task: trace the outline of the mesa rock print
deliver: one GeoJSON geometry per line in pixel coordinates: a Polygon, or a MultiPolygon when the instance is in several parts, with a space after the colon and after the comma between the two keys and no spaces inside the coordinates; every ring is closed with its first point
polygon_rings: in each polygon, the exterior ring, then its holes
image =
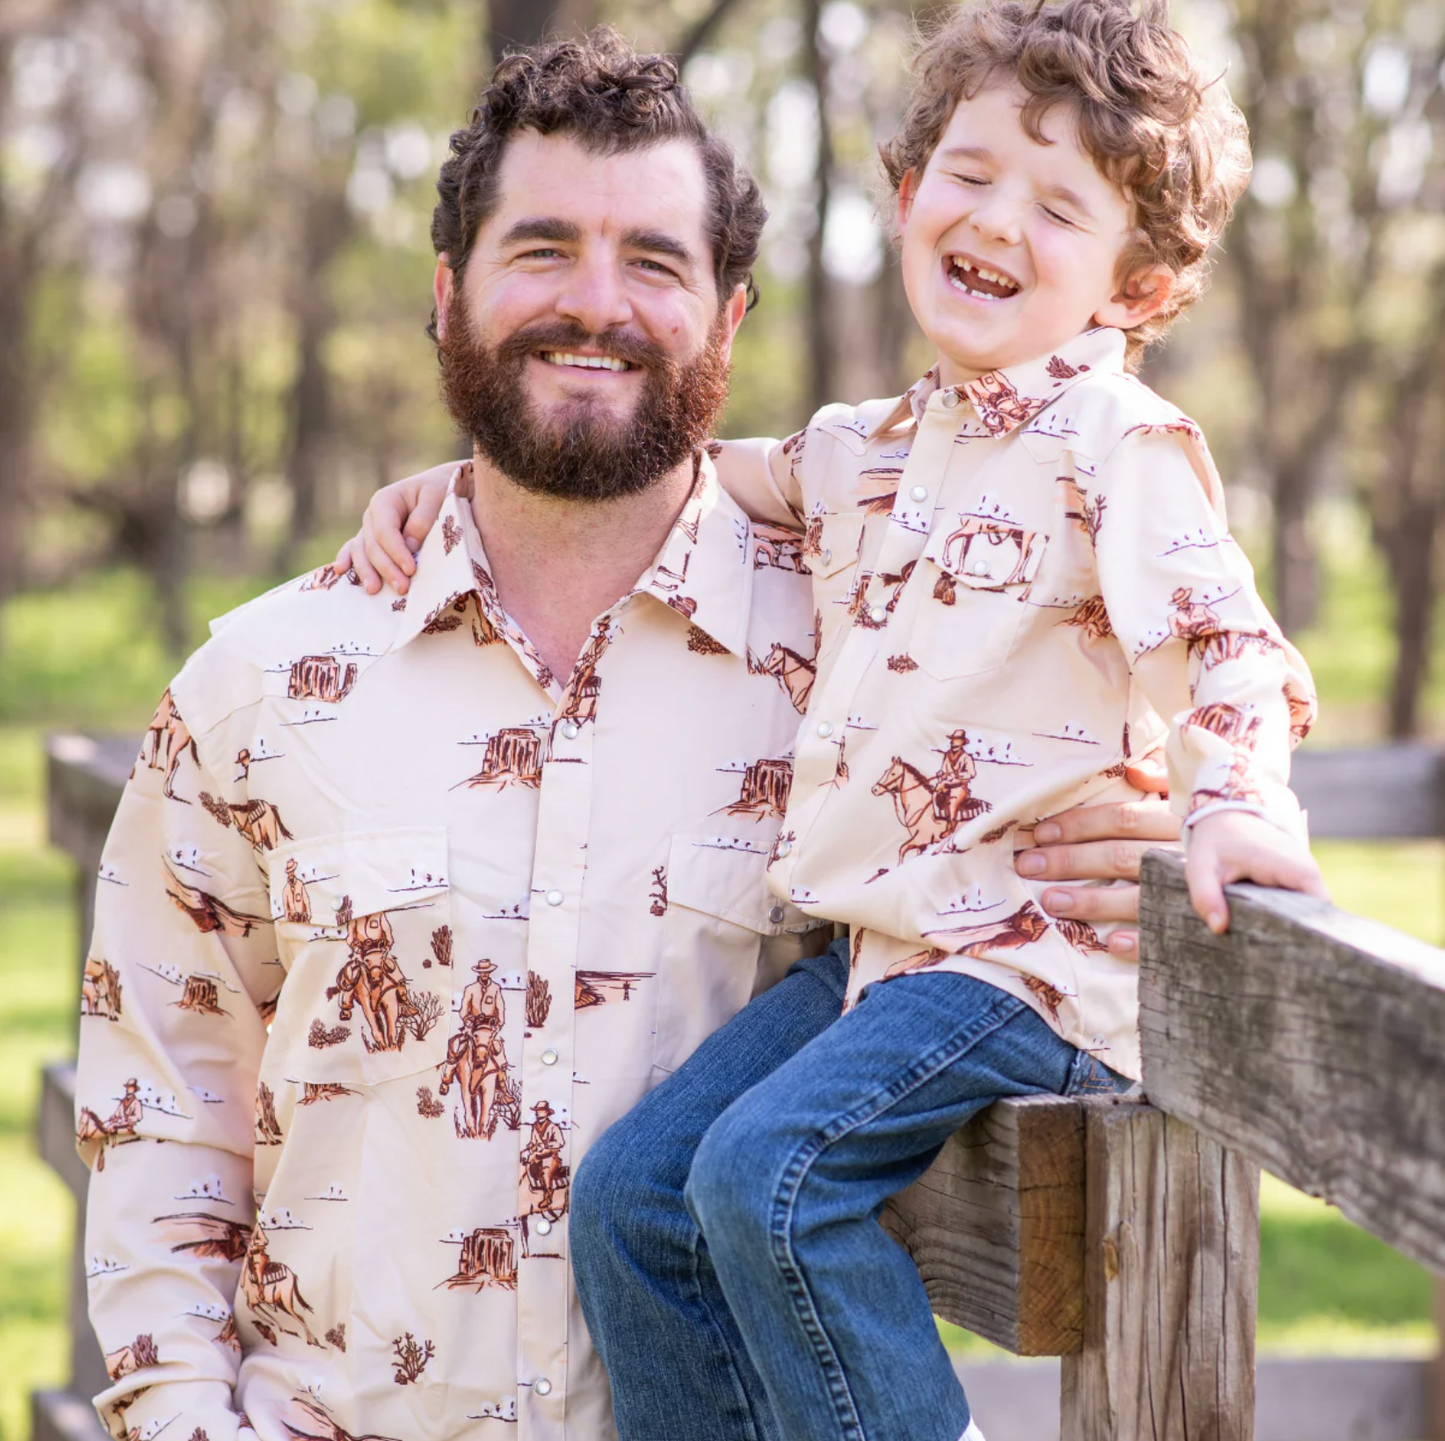
{"type": "Polygon", "coordinates": [[[572,1174],[590,1142],[650,1089],[660,1049],[675,1054],[730,1018],[760,976],[777,976],[823,937],[750,931],[725,919],[732,904],[769,915],[765,867],[788,796],[793,741],[818,635],[800,534],[749,525],[703,464],[697,488],[638,587],[600,616],[568,675],[553,676],[501,604],[469,508],[454,494],[424,546],[406,605],[325,571],[272,593],[225,621],[156,707],[99,872],[98,924],[82,983],[81,1056],[76,1140],[93,1170],[87,1267],[93,1320],[116,1374],[100,1405],[116,1437],[234,1435],[223,1379],[266,1437],[563,1439],[607,1403],[570,1283],[568,1223],[572,1174]]]}

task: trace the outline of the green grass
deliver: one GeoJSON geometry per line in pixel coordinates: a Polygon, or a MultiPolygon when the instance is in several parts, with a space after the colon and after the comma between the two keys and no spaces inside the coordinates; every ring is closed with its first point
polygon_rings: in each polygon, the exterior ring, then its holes
{"type": "Polygon", "coordinates": [[[32,729],[0,728],[0,1352],[7,1360],[0,1372],[0,1436],[10,1441],[28,1434],[28,1390],[64,1381],[68,1349],[64,1322],[74,1210],[69,1193],[35,1155],[33,1135],[40,1066],[72,1051],[76,981],[72,866],[63,855],[44,846],[41,801],[42,771],[39,733],[32,729]]]}

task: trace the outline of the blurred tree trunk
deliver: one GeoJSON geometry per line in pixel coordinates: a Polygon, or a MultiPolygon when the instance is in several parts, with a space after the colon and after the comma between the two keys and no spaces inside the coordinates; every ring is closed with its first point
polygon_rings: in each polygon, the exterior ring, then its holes
{"type": "Polygon", "coordinates": [[[1350,66],[1343,77],[1312,73],[1302,60],[1296,43],[1300,29],[1320,16],[1321,0],[1237,0],[1235,34],[1245,60],[1236,96],[1248,122],[1255,154],[1272,167],[1282,192],[1282,175],[1293,176],[1293,193],[1260,197],[1257,186],[1244,196],[1225,250],[1240,285],[1240,337],[1251,372],[1254,405],[1249,427],[1250,453],[1263,471],[1274,506],[1273,563],[1276,613],[1286,631],[1296,631],[1312,621],[1318,600],[1317,563],[1308,528],[1308,515],[1322,478],[1320,462],[1332,449],[1342,426],[1341,400],[1346,374],[1337,351],[1317,335],[1320,314],[1337,274],[1304,183],[1319,143],[1315,130],[1326,89],[1354,77],[1350,66]]]}
{"type": "Polygon", "coordinates": [[[295,567],[295,551],[315,534],[318,516],[318,490],[326,453],[334,431],[334,409],[330,377],[325,358],[325,345],[338,320],[327,287],[327,268],[354,234],[355,223],[344,192],[344,175],[340,176],[340,189],[322,185],[305,198],[295,310],[297,321],[297,369],[291,392],[291,438],[286,470],[292,497],[292,515],[279,567],[288,574],[295,567]]]}
{"type": "Polygon", "coordinates": [[[836,372],[830,282],[825,263],[825,239],[830,204],[833,167],[833,148],[828,107],[828,64],[820,33],[822,0],[802,0],[802,52],[804,75],[815,93],[817,117],[817,141],[814,182],[816,221],[808,242],[804,316],[808,373],[806,398],[810,415],[835,398],[836,372]]]}
{"type": "Polygon", "coordinates": [[[1445,261],[1435,267],[1421,342],[1393,378],[1380,472],[1364,490],[1374,538],[1385,559],[1389,585],[1394,601],[1397,656],[1389,697],[1388,720],[1391,738],[1408,739],[1417,733],[1422,692],[1427,679],[1439,585],[1440,536],[1445,524],[1445,393],[1445,261]]]}
{"type": "MultiPolygon", "coordinates": [[[[65,144],[36,193],[23,200],[7,188],[5,173],[0,169],[0,605],[19,589],[22,579],[22,519],[32,475],[36,411],[42,389],[41,358],[32,345],[32,310],[38,286],[48,269],[60,261],[51,240],[60,212],[71,191],[80,155],[74,131],[73,95],[58,113],[65,144]]],[[[75,6],[36,0],[7,7],[0,15],[0,139],[10,119],[17,43],[25,36],[63,33],[75,6]]]]}
{"type": "Polygon", "coordinates": [[[534,45],[550,34],[573,34],[588,30],[597,22],[597,0],[488,0],[486,48],[483,56],[489,70],[509,51],[534,45]]]}

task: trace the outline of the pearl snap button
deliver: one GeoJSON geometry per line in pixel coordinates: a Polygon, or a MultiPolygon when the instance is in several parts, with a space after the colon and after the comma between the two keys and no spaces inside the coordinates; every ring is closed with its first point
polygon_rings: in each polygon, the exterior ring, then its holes
{"type": "Polygon", "coordinates": [[[780,859],[786,858],[790,854],[792,847],[790,842],[784,840],[777,843],[775,855],[780,859]]]}
{"type": "Polygon", "coordinates": [[[927,499],[928,493],[926,487],[919,485],[915,485],[910,491],[910,498],[916,502],[921,502],[927,499]]]}
{"type": "Polygon", "coordinates": [[[955,408],[959,403],[959,396],[955,390],[950,390],[944,394],[942,401],[942,405],[947,408],[955,408]]]}
{"type": "Polygon", "coordinates": [[[535,1228],[538,1234],[545,1236],[549,1234],[552,1229],[552,1223],[545,1218],[541,1218],[536,1221],[535,1228]]]}
{"type": "Polygon", "coordinates": [[[832,554],[830,549],[824,549],[821,554],[821,560],[825,565],[831,562],[831,556],[832,554]]]}
{"type": "Polygon", "coordinates": [[[575,739],[578,735],[580,731],[580,727],[575,722],[569,721],[564,724],[562,728],[564,736],[568,739],[575,739]]]}
{"type": "Polygon", "coordinates": [[[972,572],[975,576],[984,577],[989,574],[989,567],[986,561],[980,561],[973,563],[972,572]]]}
{"type": "Polygon", "coordinates": [[[781,905],[775,905],[769,910],[768,917],[771,924],[780,924],[784,917],[784,911],[781,905]]]}
{"type": "Polygon", "coordinates": [[[833,732],[834,727],[831,722],[823,721],[817,727],[817,733],[820,738],[828,738],[833,732]]]}
{"type": "Polygon", "coordinates": [[[550,1048],[542,1052],[541,1059],[543,1064],[549,1066],[555,1065],[558,1059],[557,1052],[550,1048]]]}
{"type": "Polygon", "coordinates": [[[559,906],[563,903],[564,897],[562,891],[553,889],[555,890],[548,891],[545,898],[548,905],[554,907],[559,906]]]}
{"type": "Polygon", "coordinates": [[[885,607],[880,605],[872,607],[869,612],[869,618],[875,624],[881,625],[887,619],[887,611],[885,607]]]}
{"type": "Polygon", "coordinates": [[[534,1384],[534,1390],[537,1395],[545,1396],[551,1393],[552,1385],[547,1378],[543,1377],[537,1379],[534,1384]]]}

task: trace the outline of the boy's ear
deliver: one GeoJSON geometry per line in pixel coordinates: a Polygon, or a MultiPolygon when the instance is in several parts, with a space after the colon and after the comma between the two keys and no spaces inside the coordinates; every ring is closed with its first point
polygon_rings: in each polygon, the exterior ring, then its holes
{"type": "Polygon", "coordinates": [[[897,222],[900,230],[906,226],[917,190],[918,184],[917,172],[911,168],[906,170],[900,179],[897,194],[897,222]]]}
{"type": "Polygon", "coordinates": [[[1156,314],[1168,303],[1176,284],[1176,274],[1168,266],[1160,264],[1130,275],[1115,294],[1094,316],[1095,324],[1127,330],[1136,327],[1156,314]]]}

